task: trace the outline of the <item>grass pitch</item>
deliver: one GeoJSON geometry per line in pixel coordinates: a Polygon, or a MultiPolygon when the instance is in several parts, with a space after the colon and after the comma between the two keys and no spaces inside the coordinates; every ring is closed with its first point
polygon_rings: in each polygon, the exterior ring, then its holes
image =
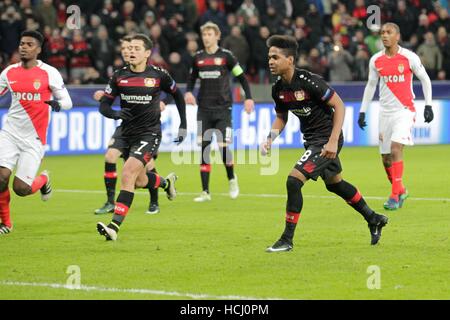
{"type": "Polygon", "coordinates": [[[284,228],[285,178],[303,150],[282,150],[278,175],[261,176],[259,165],[238,165],[236,169],[242,195],[235,201],[227,196],[228,186],[223,165],[213,165],[211,177],[212,202],[194,204],[193,197],[201,191],[198,165],[174,166],[169,154],[160,154],[156,168],[164,175],[174,170],[179,176],[177,187],[180,195],[171,203],[160,193],[161,213],[153,216],[145,215],[148,204],[148,192],[140,191],[136,194],[132,208],[122,228],[117,242],[107,242],[96,233],[96,221],[109,222],[111,215],[95,216],[92,212],[104,203],[103,156],[46,157],[42,167],[50,170],[55,193],[48,203],[42,203],[38,194],[23,199],[12,195],[12,212],[14,230],[10,235],[0,237],[0,299],[179,299],[202,298],[211,299],[244,298],[317,299],[450,299],[450,176],[448,163],[450,148],[445,146],[416,146],[405,150],[405,183],[411,195],[402,209],[396,212],[385,212],[382,207],[390,189],[376,148],[344,148],[341,154],[344,178],[357,186],[373,209],[390,217],[379,245],[370,247],[370,234],[363,218],[343,201],[327,192],[321,180],[308,182],[303,188],[304,205],[294,241],[293,252],[269,254],[263,251],[277,239],[284,228]],[[70,290],[64,287],[72,279],[67,267],[75,265],[81,272],[81,290],[70,290]],[[369,289],[367,283],[379,284],[379,289],[369,289]]]}

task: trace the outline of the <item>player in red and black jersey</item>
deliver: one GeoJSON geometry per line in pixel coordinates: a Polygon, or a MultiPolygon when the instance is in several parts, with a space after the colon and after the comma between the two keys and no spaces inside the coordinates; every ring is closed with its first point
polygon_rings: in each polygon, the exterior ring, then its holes
{"type": "Polygon", "coordinates": [[[209,176],[211,168],[210,161],[210,148],[212,133],[215,133],[221,153],[223,162],[225,165],[230,187],[230,198],[235,199],[239,193],[237,178],[234,172],[233,157],[228,145],[232,142],[232,119],[231,115],[232,105],[232,99],[230,86],[231,74],[239,80],[245,93],[244,109],[248,114],[254,110],[254,103],[251,97],[251,92],[243,70],[234,56],[231,52],[218,46],[221,33],[219,27],[211,21],[201,27],[202,39],[205,49],[198,52],[194,57],[190,75],[187,85],[187,91],[185,95],[186,104],[196,105],[196,101],[192,92],[197,78],[200,78],[200,87],[197,99],[198,105],[197,121],[198,125],[198,140],[201,144],[202,156],[202,162],[200,168],[203,191],[201,195],[194,199],[197,203],[211,200],[209,189],[209,176]]]}
{"type": "Polygon", "coordinates": [[[104,95],[101,99],[100,112],[106,117],[114,119],[122,119],[122,138],[126,140],[127,147],[124,151],[125,164],[122,171],[121,184],[121,190],[115,204],[114,215],[111,222],[108,226],[100,222],[97,225],[98,232],[108,240],[116,240],[119,229],[132,203],[135,187],[156,188],[164,188],[170,201],[176,197],[175,182],[177,178],[174,173],[169,174],[165,179],[154,172],[146,172],[144,167],[157,152],[161,139],[160,102],[161,91],[171,94],[174,98],[181,120],[179,134],[175,142],[182,143],[186,133],[186,126],[185,103],[182,95],[175,82],[165,70],[152,66],[147,66],[147,60],[151,54],[152,42],[146,35],[138,34],[133,37],[130,44],[129,65],[115,72],[109,82],[104,95]],[[121,109],[116,111],[111,108],[114,99],[119,95],[121,109]]]}
{"type": "Polygon", "coordinates": [[[381,229],[387,224],[388,218],[373,211],[367,204],[358,190],[351,184],[342,179],[341,173],[342,169],[338,155],[343,144],[342,128],[345,114],[344,103],[336,92],[320,77],[305,70],[295,68],[296,56],[298,45],[294,38],[287,36],[271,36],[266,43],[269,48],[269,67],[272,74],[280,76],[273,87],[272,96],[275,102],[276,118],[272,125],[271,131],[267,139],[261,146],[262,155],[266,154],[275,138],[279,135],[286,125],[289,111],[298,117],[305,142],[304,144],[306,151],[295,165],[288,177],[286,185],[287,189],[286,222],[285,230],[280,239],[267,249],[268,252],[290,251],[293,247],[293,237],[303,204],[301,189],[308,179],[316,180],[320,176],[325,183],[327,189],[341,197],[364,217],[368,224],[371,235],[371,245],[378,243],[381,235],[381,229]]]}

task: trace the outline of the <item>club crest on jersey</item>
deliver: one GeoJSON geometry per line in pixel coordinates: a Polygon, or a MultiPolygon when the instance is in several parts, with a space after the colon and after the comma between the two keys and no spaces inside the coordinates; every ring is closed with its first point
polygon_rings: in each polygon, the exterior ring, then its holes
{"type": "Polygon", "coordinates": [[[156,79],[152,78],[145,78],[144,81],[145,86],[148,87],[155,87],[156,83],[156,79]]]}
{"type": "Polygon", "coordinates": [[[297,101],[301,101],[305,99],[305,92],[302,90],[298,90],[300,91],[296,91],[295,90],[294,95],[297,101]]]}
{"type": "Polygon", "coordinates": [[[403,64],[399,64],[398,67],[398,71],[401,73],[405,72],[404,71],[404,65],[403,64]]]}
{"type": "Polygon", "coordinates": [[[35,79],[37,80],[34,80],[33,85],[33,87],[37,90],[40,88],[41,84],[40,80],[39,79],[35,79]]]}
{"type": "Polygon", "coordinates": [[[214,61],[215,65],[221,65],[223,60],[222,58],[214,58],[214,61]]]}

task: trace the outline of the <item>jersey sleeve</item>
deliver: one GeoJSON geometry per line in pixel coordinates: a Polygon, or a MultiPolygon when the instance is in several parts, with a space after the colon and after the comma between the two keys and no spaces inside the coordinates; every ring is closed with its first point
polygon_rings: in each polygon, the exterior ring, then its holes
{"type": "Polygon", "coordinates": [[[303,75],[304,84],[305,82],[305,87],[310,95],[318,100],[324,102],[328,102],[334,94],[335,90],[327,84],[327,82],[317,75],[312,73],[304,74],[300,75],[301,79],[303,75]]]}
{"type": "Polygon", "coordinates": [[[379,79],[379,74],[377,70],[376,71],[375,60],[375,56],[374,56],[370,59],[369,64],[369,72],[368,79],[367,83],[365,87],[362,101],[361,105],[360,112],[365,113],[368,108],[370,103],[372,100],[375,93],[377,84],[379,79]]]}
{"type": "Polygon", "coordinates": [[[72,101],[67,89],[64,84],[63,78],[56,68],[51,68],[49,71],[49,86],[53,96],[60,104],[62,109],[67,110],[72,108],[72,101]]]}
{"type": "Polygon", "coordinates": [[[192,62],[192,63],[187,81],[186,90],[188,92],[192,92],[194,88],[195,84],[196,81],[199,75],[199,72],[197,64],[197,59],[198,55],[196,54],[192,62]]]}
{"type": "Polygon", "coordinates": [[[227,62],[227,68],[230,70],[234,77],[237,77],[244,73],[244,71],[240,65],[237,59],[233,54],[232,52],[227,50],[228,51],[225,51],[227,55],[227,59],[226,64],[227,62]]]}
{"type": "Polygon", "coordinates": [[[282,103],[278,97],[279,93],[276,87],[276,85],[272,86],[272,99],[274,100],[275,106],[275,111],[278,113],[286,113],[287,111],[283,109],[283,107],[282,103]]]}
{"type": "Polygon", "coordinates": [[[163,91],[167,93],[172,94],[176,91],[177,87],[176,83],[170,75],[166,70],[161,70],[161,82],[160,86],[163,91]]]}
{"type": "Polygon", "coordinates": [[[8,84],[8,80],[6,74],[7,70],[5,69],[0,75],[0,96],[5,94],[8,90],[9,89],[8,84]]]}
{"type": "Polygon", "coordinates": [[[104,94],[101,99],[100,102],[106,102],[112,104],[118,94],[119,94],[117,82],[117,72],[115,72],[111,77],[104,91],[104,94]]]}
{"type": "Polygon", "coordinates": [[[410,57],[409,57],[411,69],[416,76],[421,82],[426,105],[431,105],[432,101],[432,86],[431,81],[418,55],[413,53],[412,53],[410,57]]]}

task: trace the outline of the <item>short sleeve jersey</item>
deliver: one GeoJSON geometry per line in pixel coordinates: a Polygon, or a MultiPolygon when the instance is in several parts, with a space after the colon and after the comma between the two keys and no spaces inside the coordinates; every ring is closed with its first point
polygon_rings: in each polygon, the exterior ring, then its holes
{"type": "Polygon", "coordinates": [[[200,110],[231,110],[232,102],[232,98],[230,84],[231,70],[239,63],[231,51],[219,47],[219,49],[213,54],[209,54],[204,50],[198,51],[194,58],[190,76],[194,79],[200,78],[200,87],[197,99],[200,110]]]}
{"type": "MultiPolygon", "coordinates": [[[[292,81],[288,84],[282,82],[280,77],[272,87],[272,96],[275,102],[275,109],[277,113],[286,113],[290,111],[299,118],[301,132],[304,134],[305,144],[310,145],[322,145],[327,143],[332,131],[334,110],[327,103],[335,93],[334,89],[329,86],[320,76],[301,69],[296,69],[294,73],[292,81]]],[[[340,140],[341,144],[343,140],[343,136],[341,131],[340,140]]]]}
{"type": "Polygon", "coordinates": [[[105,90],[105,94],[101,101],[106,101],[112,103],[116,97],[120,97],[120,107],[126,109],[130,109],[133,115],[131,119],[126,121],[122,121],[122,135],[126,137],[133,137],[143,135],[150,133],[161,133],[160,108],[160,97],[161,91],[171,94],[175,92],[177,88],[175,82],[166,70],[153,66],[147,66],[145,71],[138,73],[131,71],[130,67],[128,66],[116,71],[111,78],[105,90]]]}

